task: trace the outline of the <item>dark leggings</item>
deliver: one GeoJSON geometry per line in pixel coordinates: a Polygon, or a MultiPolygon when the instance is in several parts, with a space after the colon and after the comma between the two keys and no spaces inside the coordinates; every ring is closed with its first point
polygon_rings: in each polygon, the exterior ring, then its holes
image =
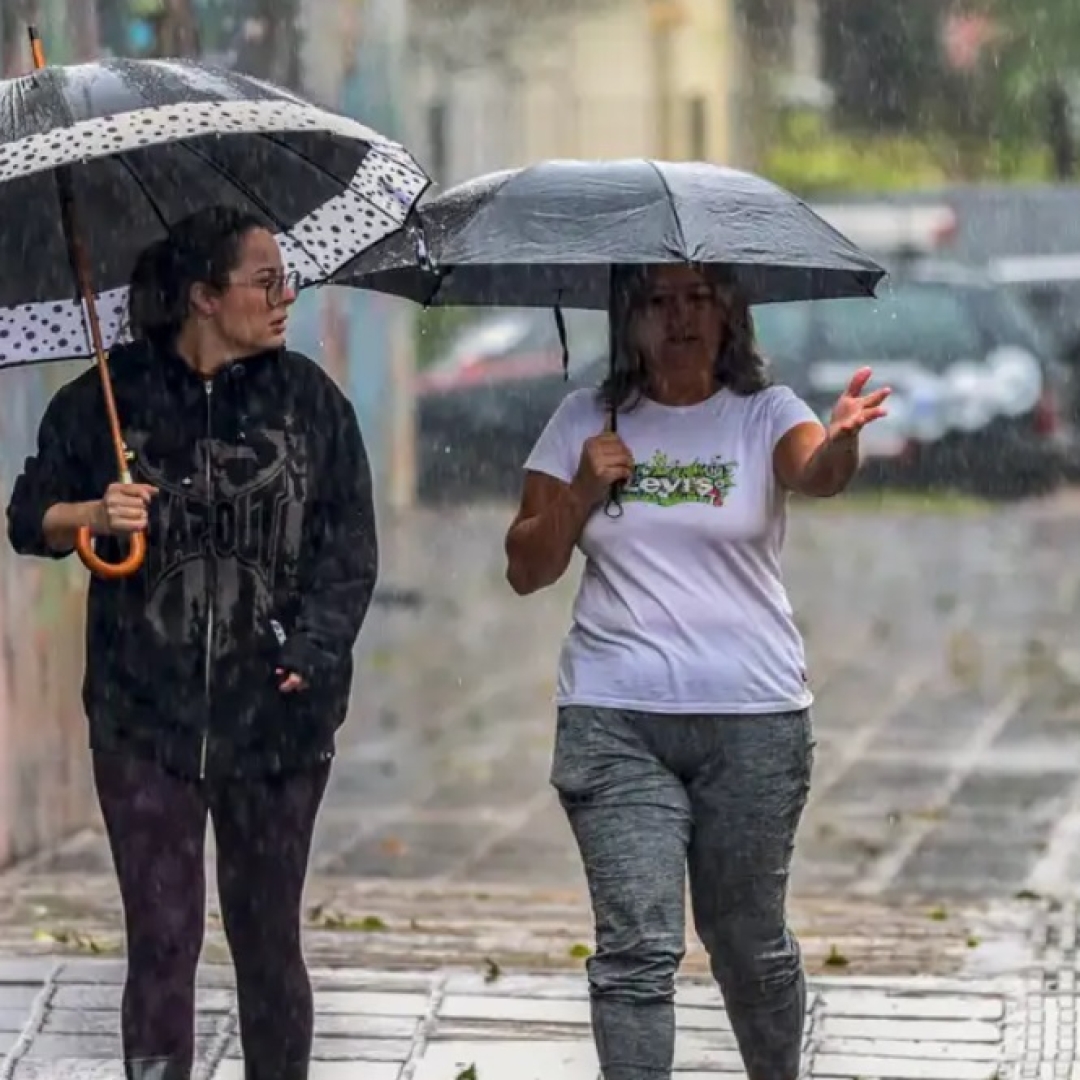
{"type": "Polygon", "coordinates": [[[124,905],[128,961],[122,1008],[122,1037],[127,1061],[167,1059],[182,1076],[193,1062],[196,969],[203,942],[205,919],[204,847],[208,815],[213,821],[217,846],[217,878],[224,928],[236,970],[241,1037],[248,1077],[303,1076],[311,1051],[313,1028],[312,990],[301,946],[301,907],[314,825],[329,776],[329,763],[307,772],[255,780],[233,780],[211,787],[178,778],[149,761],[116,755],[94,754],[94,776],[124,905]]]}

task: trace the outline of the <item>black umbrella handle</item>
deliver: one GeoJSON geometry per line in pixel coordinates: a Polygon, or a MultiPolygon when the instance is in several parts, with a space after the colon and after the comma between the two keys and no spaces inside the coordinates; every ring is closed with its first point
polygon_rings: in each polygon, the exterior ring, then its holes
{"type": "MultiPolygon", "coordinates": [[[[618,353],[617,328],[615,321],[616,301],[616,283],[614,266],[609,276],[608,291],[609,347],[609,375],[613,385],[615,379],[618,353]]],[[[605,508],[605,514],[612,519],[620,518],[624,511],[620,500],[624,484],[616,483],[611,485],[605,508]]],[[[613,397],[610,407],[610,429],[613,434],[618,432],[618,403],[613,397]]]]}
{"type": "MultiPolygon", "coordinates": [[[[616,482],[611,485],[604,511],[607,516],[613,519],[623,517],[624,509],[621,503],[621,495],[624,486],[624,482],[616,482]]],[[[613,433],[617,433],[618,423],[618,406],[612,405],[610,413],[610,429],[613,433]]]]}

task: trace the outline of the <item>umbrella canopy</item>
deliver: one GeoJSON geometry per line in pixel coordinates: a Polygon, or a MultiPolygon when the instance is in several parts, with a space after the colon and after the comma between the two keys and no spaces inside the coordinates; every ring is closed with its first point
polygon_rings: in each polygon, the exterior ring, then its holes
{"type": "Polygon", "coordinates": [[[63,166],[79,220],[79,241],[86,252],[106,347],[123,338],[128,280],[139,251],[165,236],[169,225],[208,205],[225,204],[255,213],[277,236],[287,263],[303,284],[321,283],[360,253],[400,229],[431,181],[405,148],[358,122],[317,107],[290,92],[257,79],[188,61],[118,61],[46,68],[0,83],[0,261],[0,366],[95,356],[65,235],[55,171],[63,166]]]}
{"type": "Polygon", "coordinates": [[[422,205],[419,215],[422,234],[403,232],[373,247],[334,276],[335,282],[398,295],[424,304],[542,306],[602,309],[608,307],[612,265],[695,263],[741,287],[750,303],[870,296],[886,271],[788,191],[754,174],[715,165],[642,160],[594,161],[557,160],[483,176],[449,189],[422,205]]]}

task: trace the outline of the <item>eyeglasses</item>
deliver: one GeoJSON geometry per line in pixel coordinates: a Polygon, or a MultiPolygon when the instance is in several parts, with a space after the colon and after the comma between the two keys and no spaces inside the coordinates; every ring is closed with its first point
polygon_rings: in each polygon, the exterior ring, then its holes
{"type": "Polygon", "coordinates": [[[294,295],[299,291],[301,278],[297,270],[284,273],[270,275],[266,273],[253,281],[237,281],[230,284],[247,287],[264,289],[266,296],[267,302],[270,307],[280,306],[288,293],[294,295]]]}

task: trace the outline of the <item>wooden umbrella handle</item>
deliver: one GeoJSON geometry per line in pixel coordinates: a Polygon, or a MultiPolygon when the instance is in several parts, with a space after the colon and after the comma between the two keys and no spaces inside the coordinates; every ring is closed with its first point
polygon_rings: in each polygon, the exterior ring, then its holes
{"type": "MultiPolygon", "coordinates": [[[[67,168],[58,168],[55,172],[65,234],[87,321],[101,383],[120,483],[131,483],[128,451],[123,438],[91,280],[90,266],[78,226],[72,182],[67,168]]],[[[83,527],[77,535],[76,550],[83,564],[93,573],[106,580],[115,580],[131,576],[139,570],[145,558],[147,542],[144,533],[132,534],[128,556],[119,563],[111,564],[100,558],[95,551],[90,529],[83,527]]],[[[44,48],[36,28],[30,26],[29,34],[34,70],[40,70],[46,63],[44,48]]]]}
{"type": "Polygon", "coordinates": [[[118,563],[109,563],[97,555],[93,545],[93,538],[89,527],[83,526],[77,534],[76,550],[82,563],[96,576],[109,581],[123,579],[136,573],[143,563],[146,553],[146,540],[144,532],[131,535],[129,552],[124,560],[118,563]]]}

